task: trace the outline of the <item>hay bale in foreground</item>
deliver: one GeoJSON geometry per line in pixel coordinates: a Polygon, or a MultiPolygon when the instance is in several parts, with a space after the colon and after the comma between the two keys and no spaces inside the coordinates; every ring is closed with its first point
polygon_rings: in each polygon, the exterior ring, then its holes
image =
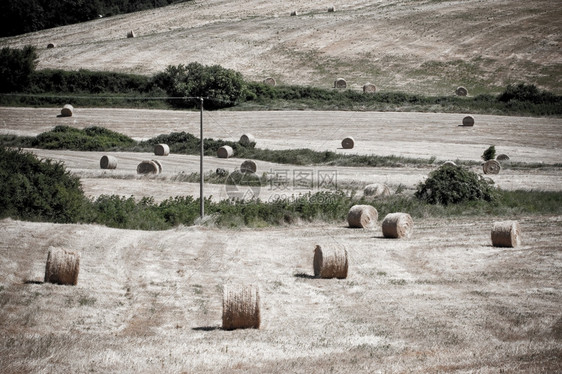
{"type": "Polygon", "coordinates": [[[137,167],[137,173],[140,174],[157,174],[160,172],[160,168],[159,168],[157,163],[152,160],[143,160],[137,167]]]}
{"type": "Polygon", "coordinates": [[[468,91],[465,87],[461,86],[459,86],[455,91],[456,95],[459,96],[466,96],[468,95],[468,91]]]}
{"type": "Polygon", "coordinates": [[[366,93],[375,93],[377,89],[375,85],[371,83],[365,83],[367,84],[363,85],[363,92],[366,93]]]}
{"type": "Polygon", "coordinates": [[[382,232],[384,237],[389,238],[406,238],[410,237],[413,231],[413,221],[410,215],[406,213],[396,212],[398,213],[389,213],[384,219],[382,223],[382,232]]]}
{"type": "Polygon", "coordinates": [[[462,126],[465,126],[469,127],[474,126],[475,122],[475,120],[473,116],[469,115],[467,116],[465,116],[462,121],[462,126]]]}
{"type": "Polygon", "coordinates": [[[157,165],[158,169],[158,174],[162,173],[162,165],[160,161],[156,160],[150,160],[153,162],[157,165]]]}
{"type": "Polygon", "coordinates": [[[154,148],[154,154],[158,156],[165,156],[169,155],[170,150],[168,145],[166,144],[156,144],[154,148]]]}
{"type": "Polygon", "coordinates": [[[494,222],[491,234],[492,245],[496,247],[516,247],[520,245],[520,227],[518,221],[501,221],[499,222],[494,222]]]}
{"type": "Polygon", "coordinates": [[[221,146],[217,151],[217,157],[220,158],[228,158],[233,156],[234,155],[234,151],[233,148],[227,145],[223,146],[221,146]]]}
{"type": "Polygon", "coordinates": [[[80,253],[68,251],[61,248],[49,247],[45,271],[44,282],[66,285],[76,285],[78,278],[80,266],[80,253]]]}
{"type": "Polygon", "coordinates": [[[313,266],[315,277],[327,279],[333,278],[344,279],[347,277],[348,271],[348,257],[346,249],[336,248],[323,248],[319,245],[316,245],[314,252],[313,266]]]}
{"type": "Polygon", "coordinates": [[[65,104],[61,110],[61,116],[65,117],[69,117],[73,115],[73,106],[70,104],[65,104]]]}
{"type": "Polygon", "coordinates": [[[509,161],[510,159],[510,157],[508,155],[504,154],[498,154],[500,155],[496,156],[496,160],[499,161],[509,161]]]}
{"type": "Polygon", "coordinates": [[[347,137],[343,139],[341,143],[343,149],[353,149],[354,147],[354,139],[351,137],[347,137]]]}
{"type": "Polygon", "coordinates": [[[135,32],[132,30],[130,30],[127,34],[127,38],[135,38],[136,36],[135,32]]]}
{"type": "Polygon", "coordinates": [[[334,88],[339,89],[344,89],[347,87],[347,83],[345,79],[341,78],[337,78],[334,82],[334,88]]]}
{"type": "Polygon", "coordinates": [[[261,321],[260,308],[260,299],[259,288],[255,285],[233,286],[235,285],[225,285],[223,295],[222,329],[226,330],[230,330],[248,328],[254,328],[259,329],[261,321]]]}
{"type": "Polygon", "coordinates": [[[52,43],[48,43],[47,48],[47,49],[51,49],[56,47],[56,44],[52,43]]]}
{"type": "Polygon", "coordinates": [[[366,186],[363,191],[364,196],[370,196],[374,197],[385,196],[390,196],[391,194],[389,187],[384,184],[377,183],[373,183],[366,186]]]}
{"type": "Polygon", "coordinates": [[[243,162],[240,167],[240,171],[243,173],[256,173],[257,169],[257,167],[256,163],[252,160],[247,160],[243,162]]]}
{"type": "Polygon", "coordinates": [[[246,133],[247,134],[243,134],[240,138],[239,143],[245,146],[248,146],[252,144],[253,142],[255,145],[256,141],[255,138],[252,134],[246,133]]]}
{"type": "Polygon", "coordinates": [[[113,156],[109,156],[105,155],[101,157],[100,162],[100,168],[103,169],[116,169],[117,165],[117,158],[113,156]]]}
{"type": "Polygon", "coordinates": [[[276,86],[276,80],[274,78],[270,77],[269,77],[263,80],[264,85],[265,84],[272,87],[276,86]]]}
{"type": "Polygon", "coordinates": [[[485,162],[482,164],[484,174],[497,174],[499,173],[501,169],[501,165],[498,161],[494,160],[489,160],[485,162]]]}
{"type": "Polygon", "coordinates": [[[378,220],[378,212],[373,206],[369,205],[355,205],[350,208],[347,217],[348,225],[352,228],[373,228],[378,220]]]}

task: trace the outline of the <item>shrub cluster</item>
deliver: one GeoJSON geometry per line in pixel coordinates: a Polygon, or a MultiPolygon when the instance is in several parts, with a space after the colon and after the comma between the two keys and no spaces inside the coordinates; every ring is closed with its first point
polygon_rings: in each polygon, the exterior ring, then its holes
{"type": "Polygon", "coordinates": [[[77,129],[69,126],[59,125],[50,131],[42,133],[31,140],[31,146],[36,148],[53,149],[62,149],[88,151],[96,151],[111,150],[116,148],[131,147],[137,143],[128,136],[100,127],[94,126],[83,129],[77,129]]]}

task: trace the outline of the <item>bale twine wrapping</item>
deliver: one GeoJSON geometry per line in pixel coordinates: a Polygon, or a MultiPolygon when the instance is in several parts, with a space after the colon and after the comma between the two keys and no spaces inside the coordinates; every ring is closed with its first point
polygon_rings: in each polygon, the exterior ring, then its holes
{"type": "Polygon", "coordinates": [[[339,89],[345,89],[347,86],[346,80],[342,78],[337,78],[334,82],[334,88],[339,89]]]}
{"type": "Polygon", "coordinates": [[[482,164],[484,174],[497,174],[499,173],[501,169],[501,165],[498,161],[494,160],[489,160],[482,164]]]}
{"type": "Polygon", "coordinates": [[[491,234],[492,245],[496,247],[516,247],[520,245],[520,227],[518,221],[502,221],[500,222],[494,222],[491,234]]]}
{"type": "Polygon", "coordinates": [[[381,196],[390,196],[391,194],[389,187],[384,184],[376,183],[372,183],[374,184],[370,184],[365,187],[363,192],[364,196],[380,197],[381,196]]]}
{"type": "Polygon", "coordinates": [[[80,266],[80,253],[68,251],[61,248],[49,247],[45,271],[44,282],[66,285],[77,285],[80,266]]]}
{"type": "Polygon", "coordinates": [[[348,225],[352,228],[373,228],[378,220],[378,212],[373,206],[369,205],[355,205],[350,208],[347,217],[348,225]]]}
{"type": "Polygon", "coordinates": [[[413,221],[410,215],[406,213],[396,212],[398,213],[389,213],[384,219],[382,223],[382,232],[384,237],[389,238],[407,238],[411,236],[413,229],[413,221]]]}
{"type": "Polygon", "coordinates": [[[137,167],[137,173],[140,174],[158,174],[160,170],[157,163],[152,160],[143,160],[137,167]]]}
{"type": "Polygon", "coordinates": [[[156,160],[150,160],[153,162],[157,165],[158,169],[158,174],[162,173],[162,165],[160,161],[156,160]]]}
{"type": "Polygon", "coordinates": [[[135,38],[136,36],[135,32],[132,30],[130,30],[127,34],[127,38],[135,38]]]}
{"type": "Polygon", "coordinates": [[[69,117],[73,115],[73,106],[70,104],[65,104],[61,110],[61,116],[65,117],[69,117]]]}
{"type": "Polygon", "coordinates": [[[165,156],[169,155],[170,150],[168,145],[166,144],[156,144],[154,148],[154,154],[158,156],[165,156]]]}
{"type": "Polygon", "coordinates": [[[271,86],[276,86],[276,80],[274,78],[270,77],[269,77],[263,80],[264,85],[265,84],[271,86]]]}
{"type": "Polygon", "coordinates": [[[248,328],[254,328],[259,329],[261,321],[260,310],[260,301],[259,288],[254,285],[235,286],[231,285],[225,285],[223,295],[222,329],[226,330],[230,330],[248,328]]]}
{"type": "Polygon", "coordinates": [[[468,95],[468,91],[465,87],[461,86],[459,86],[455,91],[455,92],[457,96],[466,96],[468,95]]]}
{"type": "Polygon", "coordinates": [[[343,139],[341,143],[342,147],[342,148],[347,149],[353,149],[354,147],[354,139],[351,137],[347,137],[343,139]]]}
{"type": "Polygon", "coordinates": [[[336,10],[334,6],[332,6],[328,8],[328,12],[335,12],[335,10],[336,10]]]}
{"type": "Polygon", "coordinates": [[[255,137],[251,134],[247,133],[245,134],[243,134],[240,138],[239,143],[245,146],[248,146],[252,144],[252,143],[256,143],[255,137]]]}
{"type": "Polygon", "coordinates": [[[48,43],[47,48],[50,49],[55,48],[56,46],[56,44],[52,43],[48,43]]]}
{"type": "Polygon", "coordinates": [[[226,145],[225,146],[221,146],[217,151],[217,157],[220,158],[228,158],[233,156],[234,155],[234,151],[231,146],[226,145]]]}
{"type": "Polygon", "coordinates": [[[315,277],[327,279],[333,278],[344,279],[347,277],[348,271],[348,257],[346,249],[336,248],[323,248],[319,245],[316,245],[314,252],[313,266],[315,277]]]}
{"type": "Polygon", "coordinates": [[[468,127],[474,126],[475,120],[473,116],[469,115],[467,116],[465,116],[462,121],[462,126],[470,126],[468,127]]]}
{"type": "Polygon", "coordinates": [[[496,156],[496,160],[501,161],[509,161],[510,159],[508,155],[504,154],[498,154],[500,155],[496,156]]]}
{"type": "Polygon", "coordinates": [[[252,160],[247,160],[243,162],[240,167],[240,171],[243,173],[256,173],[257,169],[257,167],[256,163],[252,160]]]}
{"type": "Polygon", "coordinates": [[[117,157],[105,155],[101,157],[100,162],[100,168],[103,169],[116,169],[117,165],[117,157]]]}
{"type": "Polygon", "coordinates": [[[366,83],[363,87],[363,92],[366,93],[375,93],[377,89],[375,85],[371,83],[366,83]]]}

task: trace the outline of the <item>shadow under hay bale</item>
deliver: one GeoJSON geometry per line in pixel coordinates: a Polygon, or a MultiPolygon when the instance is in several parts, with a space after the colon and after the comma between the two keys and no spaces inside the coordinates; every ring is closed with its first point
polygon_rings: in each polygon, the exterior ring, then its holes
{"type": "Polygon", "coordinates": [[[347,217],[348,225],[352,228],[374,228],[378,219],[378,212],[373,206],[369,205],[355,205],[350,208],[347,217]]]}
{"type": "Polygon", "coordinates": [[[158,174],[160,170],[160,169],[157,163],[152,160],[143,160],[137,167],[137,173],[140,174],[158,174]]]}
{"type": "Polygon", "coordinates": [[[396,212],[398,213],[389,213],[384,219],[382,223],[382,233],[385,238],[409,238],[413,231],[413,221],[410,215],[406,213],[396,212]]]}
{"type": "Polygon", "coordinates": [[[341,78],[337,78],[334,82],[334,88],[339,89],[344,89],[347,87],[347,83],[345,79],[341,78]]]}
{"type": "Polygon", "coordinates": [[[247,160],[243,162],[240,167],[240,171],[243,173],[256,173],[257,169],[257,167],[256,163],[252,160],[247,160]]]}
{"type": "Polygon", "coordinates": [[[342,140],[341,145],[343,149],[353,149],[354,147],[354,139],[351,137],[347,137],[342,140]]]}
{"type": "Polygon", "coordinates": [[[239,143],[245,146],[248,146],[256,143],[255,137],[251,134],[247,133],[245,134],[243,134],[240,138],[239,143]]]}
{"type": "Polygon", "coordinates": [[[319,278],[328,279],[334,278],[343,279],[347,278],[348,272],[348,255],[346,249],[336,248],[323,248],[319,245],[316,245],[314,252],[313,266],[315,277],[319,278]]]}
{"type": "Polygon", "coordinates": [[[489,160],[485,162],[482,164],[484,174],[499,174],[500,170],[501,170],[501,166],[499,162],[495,160],[489,160]]]}
{"type": "Polygon", "coordinates": [[[462,121],[462,126],[469,127],[470,127],[474,126],[475,122],[475,120],[473,116],[469,115],[467,116],[465,116],[462,121]]]}
{"type": "Polygon", "coordinates": [[[217,157],[220,158],[229,158],[233,156],[234,155],[234,151],[232,147],[225,145],[226,146],[221,146],[217,151],[217,157]]]}
{"type": "Polygon", "coordinates": [[[68,251],[60,248],[50,247],[48,251],[44,281],[46,283],[52,283],[64,285],[77,285],[80,266],[80,253],[68,251]]]}
{"type": "Polygon", "coordinates": [[[109,155],[105,155],[101,157],[100,162],[100,168],[103,169],[116,169],[117,167],[117,158],[113,156],[109,155]]]}
{"type": "Polygon", "coordinates": [[[458,96],[466,96],[468,95],[468,91],[465,87],[461,86],[460,86],[455,90],[455,94],[458,96]]]}
{"type": "Polygon", "coordinates": [[[391,194],[389,187],[384,184],[376,183],[366,185],[363,191],[364,196],[379,197],[383,197],[390,196],[391,194]]]}
{"type": "Polygon", "coordinates": [[[502,221],[498,222],[494,222],[491,234],[492,245],[495,247],[516,247],[520,245],[520,227],[518,221],[502,221]]]}
{"type": "Polygon", "coordinates": [[[377,89],[375,85],[370,83],[366,83],[363,87],[363,92],[366,93],[375,93],[377,89]]]}
{"type": "Polygon", "coordinates": [[[269,86],[275,87],[276,85],[276,80],[273,78],[271,77],[269,77],[265,79],[264,78],[263,83],[269,86]]]}
{"type": "Polygon", "coordinates": [[[70,104],[65,104],[61,110],[61,116],[64,117],[71,117],[73,114],[74,107],[70,104]]]}
{"type": "Polygon", "coordinates": [[[169,146],[166,144],[156,144],[154,148],[154,154],[158,156],[168,156],[170,152],[169,146]]]}
{"type": "Polygon", "coordinates": [[[260,306],[260,299],[259,288],[255,285],[233,286],[235,285],[225,285],[223,295],[222,329],[227,330],[250,328],[259,329],[261,323],[260,306]]]}

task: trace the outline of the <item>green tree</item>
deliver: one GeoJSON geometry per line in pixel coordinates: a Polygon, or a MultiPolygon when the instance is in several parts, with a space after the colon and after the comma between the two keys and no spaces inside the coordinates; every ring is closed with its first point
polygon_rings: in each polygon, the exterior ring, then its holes
{"type": "Polygon", "coordinates": [[[24,90],[28,87],[31,75],[35,70],[37,63],[38,56],[35,47],[29,45],[21,49],[14,49],[7,47],[2,48],[0,52],[0,92],[11,92],[24,90]]]}
{"type": "Polygon", "coordinates": [[[488,148],[487,148],[481,156],[481,158],[485,161],[495,159],[496,153],[495,147],[496,146],[492,145],[488,148]]]}

